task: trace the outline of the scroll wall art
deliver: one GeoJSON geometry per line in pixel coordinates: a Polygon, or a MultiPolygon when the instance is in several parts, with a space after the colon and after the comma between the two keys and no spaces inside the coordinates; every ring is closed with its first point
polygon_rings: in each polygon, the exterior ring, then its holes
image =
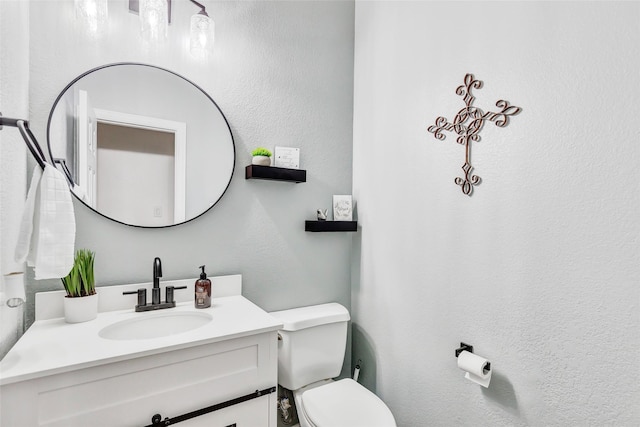
{"type": "Polygon", "coordinates": [[[497,127],[505,127],[508,123],[510,117],[519,113],[522,108],[511,105],[505,100],[498,100],[495,105],[501,110],[497,112],[484,112],[479,108],[472,105],[475,99],[472,93],[472,89],[480,89],[484,82],[476,80],[472,74],[467,74],[464,78],[464,84],[456,88],[456,94],[462,96],[466,106],[458,112],[451,123],[443,116],[436,118],[435,124],[428,128],[428,132],[433,133],[435,138],[439,140],[445,140],[445,135],[442,131],[453,131],[458,135],[456,142],[465,147],[465,162],[462,168],[465,177],[456,177],[454,181],[461,189],[463,193],[470,196],[473,191],[473,187],[479,184],[481,180],[480,176],[472,174],[473,168],[470,157],[471,142],[481,141],[479,133],[482,129],[485,121],[494,122],[497,127]]]}

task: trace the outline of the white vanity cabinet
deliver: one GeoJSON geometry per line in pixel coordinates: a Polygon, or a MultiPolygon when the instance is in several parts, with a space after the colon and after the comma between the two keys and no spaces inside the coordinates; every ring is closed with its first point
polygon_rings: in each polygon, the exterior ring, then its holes
{"type": "Polygon", "coordinates": [[[110,316],[130,316],[147,314],[100,313],[96,321],[72,325],[54,319],[35,323],[5,358],[0,366],[0,425],[10,427],[45,427],[150,426],[154,415],[159,414],[162,420],[173,420],[194,412],[198,415],[180,422],[179,426],[238,427],[276,427],[277,373],[277,331],[282,324],[240,295],[216,299],[209,312],[212,316],[211,324],[194,331],[152,340],[116,341],[99,338],[96,330],[113,321],[110,316]]]}
{"type": "MultiPolygon", "coordinates": [[[[153,415],[160,414],[162,418],[172,418],[273,387],[277,384],[277,332],[271,332],[113,363],[11,384],[2,387],[2,425],[19,427],[24,426],[68,427],[107,426],[151,426],[153,415]]],[[[273,392],[179,423],[188,426],[217,426],[224,427],[235,424],[239,427],[275,427],[277,393],[273,392]]]]}

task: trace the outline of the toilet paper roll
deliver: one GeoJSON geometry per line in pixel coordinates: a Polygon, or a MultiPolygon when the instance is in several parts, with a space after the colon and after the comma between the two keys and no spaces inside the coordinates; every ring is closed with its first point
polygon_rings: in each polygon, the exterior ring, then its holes
{"type": "Polygon", "coordinates": [[[14,272],[3,276],[5,298],[7,306],[14,308],[19,306],[26,301],[24,282],[24,273],[20,272],[14,272]]]}
{"type": "Polygon", "coordinates": [[[488,387],[491,379],[492,371],[490,362],[486,359],[470,352],[466,351],[462,351],[458,357],[458,366],[461,370],[466,371],[465,378],[486,388],[488,387]]]}

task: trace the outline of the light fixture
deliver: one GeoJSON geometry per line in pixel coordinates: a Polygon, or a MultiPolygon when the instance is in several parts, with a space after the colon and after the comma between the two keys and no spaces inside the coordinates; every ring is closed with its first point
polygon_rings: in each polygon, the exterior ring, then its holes
{"type": "MultiPolygon", "coordinates": [[[[171,24],[171,0],[129,0],[129,11],[139,14],[141,25],[142,37],[145,42],[158,43],[166,40],[168,24],[171,24]]],[[[215,33],[215,23],[209,16],[204,5],[194,0],[188,0],[200,8],[200,11],[191,17],[190,22],[190,51],[193,56],[199,58],[205,58],[212,52],[213,48],[215,33]]]]}
{"type": "Polygon", "coordinates": [[[170,2],[167,0],[139,0],[139,14],[141,26],[142,37],[145,42],[151,42],[156,43],[165,41],[167,38],[167,31],[170,20],[170,2]]]}
{"type": "Polygon", "coordinates": [[[104,31],[108,23],[108,4],[107,0],[75,0],[76,17],[85,21],[90,33],[97,35],[104,31]]]}
{"type": "Polygon", "coordinates": [[[197,58],[206,58],[213,48],[215,33],[215,23],[206,12],[205,6],[193,0],[189,0],[202,9],[199,12],[191,17],[190,24],[190,51],[193,56],[197,58]]]}

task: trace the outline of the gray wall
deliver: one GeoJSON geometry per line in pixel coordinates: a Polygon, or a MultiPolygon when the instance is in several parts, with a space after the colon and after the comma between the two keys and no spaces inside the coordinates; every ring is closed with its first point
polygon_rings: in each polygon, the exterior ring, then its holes
{"type": "MultiPolygon", "coordinates": [[[[166,229],[142,229],[125,226],[100,217],[76,201],[77,229],[76,248],[89,248],[96,252],[96,276],[99,286],[151,280],[153,257],[161,256],[165,279],[197,277],[199,265],[206,264],[209,275],[242,273],[244,294],[267,311],[332,301],[350,306],[350,271],[351,235],[344,233],[305,233],[304,219],[314,219],[316,207],[330,208],[332,194],[351,194],[351,160],[354,3],[350,2],[204,2],[216,23],[215,57],[204,63],[193,59],[184,45],[190,16],[198,11],[187,2],[175,2],[168,43],[162,48],[147,51],[140,41],[137,17],[126,10],[126,1],[110,1],[109,33],[97,38],[85,33],[81,23],[75,20],[73,1],[33,2],[31,8],[30,95],[31,117],[37,137],[44,142],[49,109],[64,86],[82,72],[105,63],[128,61],[149,63],[173,70],[201,86],[218,104],[231,124],[236,146],[236,168],[228,192],[214,208],[193,222],[166,229]],[[250,163],[250,151],[257,146],[272,147],[276,145],[301,147],[301,167],[307,170],[307,183],[297,184],[244,179],[244,167],[250,163]]],[[[59,281],[29,281],[29,292],[61,288],[59,281]]]]}
{"type": "Polygon", "coordinates": [[[632,2],[447,2],[356,2],[353,193],[359,204],[362,241],[354,246],[354,280],[352,290],[354,359],[363,359],[362,381],[388,402],[400,426],[640,426],[640,399],[638,353],[640,349],[640,215],[639,139],[637,112],[640,108],[640,3],[632,2]],[[464,149],[450,132],[442,142],[426,131],[439,115],[451,119],[465,105],[455,90],[471,72],[485,85],[474,92],[476,108],[495,112],[495,102],[502,98],[523,109],[504,129],[487,122],[472,150],[473,171],[484,179],[469,198],[453,183],[464,161],[464,149]],[[453,355],[461,340],[474,345],[477,353],[492,360],[493,377],[488,390],[466,380],[453,355]]]}

